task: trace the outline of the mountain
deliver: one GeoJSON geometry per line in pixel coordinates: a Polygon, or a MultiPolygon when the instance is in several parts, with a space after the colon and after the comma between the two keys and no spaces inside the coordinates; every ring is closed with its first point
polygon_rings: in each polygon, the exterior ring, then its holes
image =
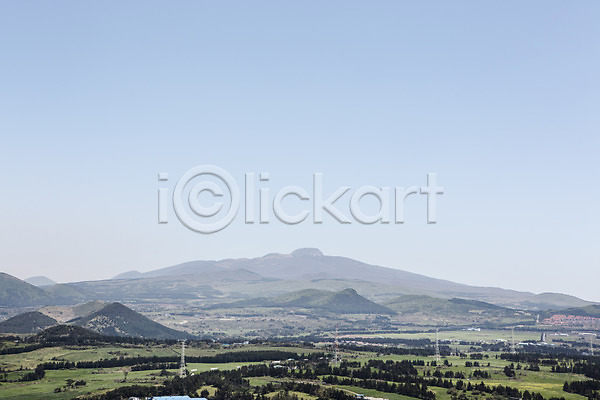
{"type": "Polygon", "coordinates": [[[449,299],[443,299],[420,295],[407,295],[389,301],[383,304],[398,313],[400,319],[404,322],[429,325],[429,324],[478,325],[528,323],[532,323],[535,319],[534,313],[507,308],[479,301],[455,298],[449,299]]]}
{"type": "Polygon", "coordinates": [[[594,304],[596,305],[590,305],[582,307],[578,307],[551,311],[548,311],[541,313],[541,317],[549,317],[555,314],[571,315],[578,316],[592,317],[596,318],[600,318],[600,305],[594,304]]]}
{"type": "Polygon", "coordinates": [[[192,336],[186,333],[169,328],[157,323],[127,307],[119,303],[111,303],[92,313],[86,316],[78,318],[71,322],[75,325],[80,326],[107,336],[124,336],[163,339],[190,339],[192,336]]]}
{"type": "Polygon", "coordinates": [[[93,295],[86,293],[84,289],[78,288],[72,284],[60,284],[46,285],[39,287],[21,280],[8,274],[0,272],[0,306],[7,307],[17,307],[40,306],[63,304],[75,304],[84,301],[93,295]]]}
{"type": "Polygon", "coordinates": [[[227,292],[238,293],[238,287],[247,287],[258,284],[266,284],[275,280],[271,278],[266,278],[244,269],[220,269],[213,272],[204,271],[195,274],[151,276],[145,278],[125,279],[117,279],[98,281],[79,282],[71,284],[86,293],[93,293],[93,298],[106,301],[154,301],[158,300],[165,301],[184,301],[200,299],[230,297],[227,292]],[[226,292],[220,291],[225,288],[226,292]]]}
{"type": "Polygon", "coordinates": [[[0,272],[0,306],[11,307],[20,307],[40,305],[53,304],[54,300],[52,296],[44,290],[10,275],[5,273],[0,272]]]}
{"type": "Polygon", "coordinates": [[[537,294],[491,287],[471,286],[392,268],[378,266],[343,257],[324,255],[318,248],[297,249],[290,254],[271,253],[262,257],[200,261],[192,261],[146,272],[130,271],[108,280],[77,282],[61,285],[44,286],[44,290],[5,274],[0,274],[0,306],[16,307],[57,304],[73,304],[91,300],[100,300],[110,302],[186,303],[191,301],[201,306],[264,297],[275,297],[302,290],[340,291],[352,287],[367,299],[379,304],[407,295],[422,295],[444,299],[458,298],[484,302],[508,308],[542,311],[584,306],[595,304],[572,296],[555,293],[537,294]]]}
{"type": "Polygon", "coordinates": [[[26,282],[35,286],[43,286],[54,285],[57,283],[56,282],[44,276],[36,276],[25,279],[25,283],[26,282]]]}
{"type": "Polygon", "coordinates": [[[0,333],[7,333],[26,334],[39,332],[47,328],[59,324],[56,320],[36,311],[34,312],[28,312],[13,317],[0,323],[0,333]]]}
{"type": "Polygon", "coordinates": [[[533,310],[546,310],[579,307],[583,307],[593,305],[593,303],[583,300],[574,296],[557,293],[541,293],[513,303],[515,307],[533,310]]]}
{"type": "Polygon", "coordinates": [[[144,273],[141,273],[137,271],[130,271],[116,276],[112,279],[135,279],[174,275],[178,275],[199,274],[217,272],[221,270],[216,264],[218,262],[212,261],[192,261],[144,273]]]}
{"type": "Polygon", "coordinates": [[[311,289],[298,291],[279,296],[272,298],[258,298],[231,303],[212,305],[212,309],[225,308],[269,307],[294,308],[317,309],[339,314],[394,314],[393,310],[373,302],[361,296],[353,289],[349,288],[338,292],[311,289]]]}
{"type": "Polygon", "coordinates": [[[262,257],[203,261],[193,261],[143,273],[134,271],[119,275],[112,280],[96,282],[82,282],[75,285],[90,292],[100,294],[99,298],[106,299],[113,294],[112,300],[136,300],[135,296],[148,298],[148,294],[154,298],[161,294],[173,298],[183,298],[183,294],[199,293],[186,297],[220,301],[224,298],[256,298],[267,292],[275,296],[302,289],[339,290],[352,286],[370,300],[378,302],[388,301],[402,295],[426,295],[439,298],[459,298],[481,301],[506,307],[535,310],[542,310],[581,306],[594,304],[572,296],[553,293],[536,294],[498,288],[471,286],[392,268],[378,266],[343,257],[324,255],[318,248],[297,249],[290,254],[271,253],[262,257]],[[169,284],[161,290],[156,291],[156,280],[162,281],[169,278],[169,284]],[[248,282],[234,276],[242,272],[254,274],[248,282]],[[238,284],[214,277],[227,275],[229,271],[229,277],[236,280],[238,284]],[[114,290],[117,286],[133,288],[134,292],[114,290]]]}
{"type": "Polygon", "coordinates": [[[77,326],[77,328],[61,328],[80,334],[84,328],[106,336],[124,336],[163,339],[188,339],[193,337],[186,333],[171,329],[151,320],[129,308],[119,303],[108,304],[100,302],[91,302],[72,307],[48,306],[43,308],[39,311],[23,313],[0,323],[0,333],[35,333],[59,324],[58,319],[64,321],[66,317],[75,316],[68,324],[77,326]],[[47,314],[58,316],[56,320],[47,314]]]}

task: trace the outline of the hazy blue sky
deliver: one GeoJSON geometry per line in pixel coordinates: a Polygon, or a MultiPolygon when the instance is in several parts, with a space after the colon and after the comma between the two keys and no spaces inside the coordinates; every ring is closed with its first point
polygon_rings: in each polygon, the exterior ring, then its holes
{"type": "Polygon", "coordinates": [[[595,1],[563,2],[546,1],[364,2],[343,1],[251,2],[184,1],[180,2],[5,2],[0,3],[0,165],[2,169],[0,244],[0,270],[24,278],[41,274],[60,281],[108,278],[129,269],[147,270],[190,260],[259,256],[271,252],[289,252],[299,247],[318,247],[325,252],[465,283],[539,292],[556,290],[600,302],[599,284],[600,124],[600,3],[595,1]],[[319,226],[309,221],[291,227],[275,220],[268,224],[245,225],[242,214],[226,229],[210,236],[194,233],[179,223],[171,209],[167,226],[157,224],[157,189],[162,186],[172,189],[179,175],[199,164],[213,164],[228,170],[242,186],[245,172],[269,172],[272,192],[290,184],[312,189],[312,173],[323,172],[328,194],[340,186],[425,186],[427,172],[435,172],[446,193],[439,198],[437,225],[427,225],[425,196],[408,198],[405,225],[341,225],[329,217],[319,226]],[[157,172],[169,172],[167,183],[157,182],[157,172]]]}

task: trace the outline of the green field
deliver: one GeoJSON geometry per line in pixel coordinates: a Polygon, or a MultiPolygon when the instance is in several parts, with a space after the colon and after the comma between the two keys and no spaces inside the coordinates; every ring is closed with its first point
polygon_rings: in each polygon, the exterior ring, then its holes
{"type": "Polygon", "coordinates": [[[335,385],[335,387],[346,390],[354,394],[361,394],[367,397],[381,398],[385,398],[391,400],[414,400],[414,398],[398,394],[392,393],[381,392],[373,389],[365,389],[360,387],[343,385],[335,385]]]}
{"type": "MultiPolygon", "coordinates": [[[[83,395],[98,394],[123,386],[137,385],[150,386],[160,385],[179,373],[178,369],[169,370],[167,376],[159,370],[129,372],[131,367],[48,370],[42,379],[29,382],[15,382],[40,363],[52,361],[92,361],[136,357],[168,356],[175,360],[180,354],[180,345],[155,344],[151,345],[108,344],[93,346],[62,346],[43,348],[24,353],[0,356],[0,375],[10,382],[0,382],[0,399],[71,399],[83,395]],[[86,381],[84,386],[67,385],[68,381],[86,381]]],[[[585,400],[584,396],[563,392],[564,381],[575,381],[588,379],[582,375],[552,372],[549,366],[540,366],[540,371],[525,370],[526,363],[515,369],[516,377],[510,378],[505,375],[504,368],[511,363],[498,357],[499,353],[487,352],[482,360],[472,360],[468,357],[451,356],[442,358],[449,364],[436,367],[430,365],[435,358],[411,355],[380,355],[366,351],[350,351],[341,349],[342,360],[364,363],[372,359],[399,361],[406,360],[423,360],[425,365],[416,367],[420,376],[436,373],[461,373],[465,375],[465,382],[477,383],[484,381],[487,386],[503,385],[539,393],[546,399],[563,397],[567,400],[585,400]],[[470,377],[475,369],[489,373],[490,377],[485,379],[470,377]],[[475,367],[465,367],[465,361],[480,363],[475,367]]],[[[186,348],[186,356],[212,356],[223,353],[274,350],[301,353],[328,352],[332,349],[330,345],[313,347],[283,346],[264,344],[225,346],[217,344],[195,344],[186,348]]],[[[479,332],[469,331],[439,332],[440,338],[455,340],[488,341],[512,336],[511,331],[497,330],[483,330],[479,332]]],[[[190,373],[198,374],[215,369],[219,371],[235,370],[241,367],[264,362],[233,362],[213,363],[188,363],[187,368],[190,373]]],[[[407,396],[354,386],[336,385],[339,389],[366,396],[396,400],[408,400],[407,396]]],[[[283,381],[267,376],[249,377],[250,388],[283,381]]],[[[426,337],[435,339],[435,333],[400,333],[378,336],[414,339],[426,337]]],[[[436,400],[450,400],[452,396],[447,389],[429,385],[430,390],[436,393],[436,400]]],[[[535,332],[515,332],[516,341],[538,337],[535,332]]],[[[303,393],[295,393],[300,399],[315,400],[314,396],[303,393]]],[[[215,394],[215,388],[207,385],[210,396],[215,394]]],[[[313,384],[325,385],[319,380],[311,380],[313,384]]],[[[275,396],[276,392],[269,392],[267,397],[275,396]]],[[[6,343],[6,348],[15,344],[6,343]]]]}

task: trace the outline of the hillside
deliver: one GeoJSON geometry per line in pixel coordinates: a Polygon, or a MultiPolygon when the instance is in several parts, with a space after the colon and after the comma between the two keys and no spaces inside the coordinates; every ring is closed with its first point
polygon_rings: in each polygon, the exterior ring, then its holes
{"type": "Polygon", "coordinates": [[[0,323],[0,333],[11,333],[26,334],[39,332],[47,328],[59,324],[56,320],[41,313],[36,311],[34,312],[28,312],[13,317],[0,323]]]}
{"type": "Polygon", "coordinates": [[[112,279],[134,279],[147,278],[172,275],[205,274],[206,273],[218,272],[222,269],[218,266],[217,266],[215,261],[192,261],[144,273],[141,273],[137,271],[129,271],[116,276],[112,279]]]}
{"type": "Polygon", "coordinates": [[[70,284],[57,284],[49,286],[44,286],[43,288],[46,292],[52,296],[54,304],[73,304],[83,302],[90,296],[82,290],[70,284]]]}
{"type": "Polygon", "coordinates": [[[373,302],[361,296],[353,289],[349,288],[338,292],[310,289],[298,291],[279,296],[272,298],[258,298],[230,303],[213,305],[211,308],[232,308],[265,307],[299,308],[323,310],[329,312],[341,314],[394,314],[393,310],[373,302]]]}
{"type": "Polygon", "coordinates": [[[44,290],[21,280],[8,274],[0,272],[0,306],[11,307],[20,307],[53,304],[54,302],[54,298],[44,290]]]}
{"type": "Polygon", "coordinates": [[[484,302],[478,301],[454,298],[450,299],[443,299],[418,295],[407,295],[388,301],[384,305],[397,312],[401,319],[406,322],[425,324],[436,323],[459,325],[482,325],[520,323],[532,323],[535,317],[533,313],[502,307],[484,302]]]}
{"type": "Polygon", "coordinates": [[[600,318],[600,305],[588,305],[588,306],[572,308],[564,309],[557,310],[547,311],[541,314],[541,317],[549,317],[555,314],[571,315],[589,317],[600,318]]]}
{"type": "Polygon", "coordinates": [[[594,304],[593,303],[583,300],[574,296],[557,293],[542,293],[511,303],[517,308],[536,310],[545,310],[582,307],[594,304]]]}
{"type": "Polygon", "coordinates": [[[103,308],[107,304],[101,301],[94,301],[86,303],[80,304],[75,306],[71,307],[74,317],[72,318],[77,318],[85,316],[97,311],[103,308]]]}
{"type": "Polygon", "coordinates": [[[72,345],[77,344],[79,345],[100,342],[104,337],[104,336],[96,332],[78,326],[68,325],[56,325],[38,333],[35,338],[38,342],[49,344],[63,343],[72,345]]]}
{"type": "Polygon", "coordinates": [[[75,325],[109,336],[125,336],[162,339],[187,339],[192,337],[189,334],[171,329],[151,320],[129,308],[119,303],[111,303],[88,315],[72,321],[75,325]]]}
{"type": "Polygon", "coordinates": [[[509,312],[514,311],[499,306],[484,302],[454,298],[450,299],[443,299],[420,295],[409,295],[402,296],[385,303],[389,307],[399,312],[406,313],[426,312],[435,313],[464,312],[470,312],[474,310],[481,311],[505,311],[509,312]]]}

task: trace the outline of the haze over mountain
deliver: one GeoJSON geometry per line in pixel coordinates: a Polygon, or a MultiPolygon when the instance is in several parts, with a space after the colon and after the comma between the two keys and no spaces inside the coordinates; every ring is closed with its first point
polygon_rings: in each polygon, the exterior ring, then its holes
{"type": "Polygon", "coordinates": [[[325,255],[317,249],[297,249],[290,254],[273,253],[257,258],[193,261],[147,272],[129,271],[108,280],[77,282],[37,287],[5,274],[0,274],[0,306],[11,307],[39,306],[61,304],[76,304],[84,301],[99,300],[111,302],[181,302],[196,301],[204,305],[267,297],[272,298],[301,290],[316,290],[341,291],[351,287],[360,295],[369,300],[380,304],[405,295],[424,295],[436,298],[449,299],[456,298],[481,301],[505,307],[532,310],[545,310],[587,306],[593,303],[572,296],[556,293],[537,294],[497,288],[471,286],[386,267],[371,265],[345,257],[325,255]]]}
{"type": "MultiPolygon", "coordinates": [[[[386,301],[401,295],[427,295],[440,298],[460,298],[485,301],[493,304],[534,310],[585,306],[593,303],[572,296],[556,293],[537,294],[497,288],[471,286],[396,269],[372,265],[344,257],[324,255],[320,250],[312,248],[297,249],[290,254],[282,254],[274,253],[252,259],[228,259],[216,261],[193,261],[147,272],[130,271],[113,278],[120,280],[144,280],[152,278],[168,278],[172,281],[185,275],[191,277],[184,285],[190,286],[195,277],[204,276],[203,282],[222,295],[229,295],[227,285],[213,284],[214,280],[225,274],[240,271],[253,274],[250,284],[245,287],[236,286],[239,296],[248,298],[260,293],[270,293],[274,296],[300,289],[317,289],[340,290],[352,286],[362,295],[371,300],[386,301]]],[[[93,292],[97,286],[105,287],[107,281],[100,281],[105,283],[85,282],[77,285],[93,292]]]]}
{"type": "Polygon", "coordinates": [[[43,286],[54,285],[57,283],[56,282],[45,276],[36,276],[25,279],[24,281],[35,286],[43,286]]]}

